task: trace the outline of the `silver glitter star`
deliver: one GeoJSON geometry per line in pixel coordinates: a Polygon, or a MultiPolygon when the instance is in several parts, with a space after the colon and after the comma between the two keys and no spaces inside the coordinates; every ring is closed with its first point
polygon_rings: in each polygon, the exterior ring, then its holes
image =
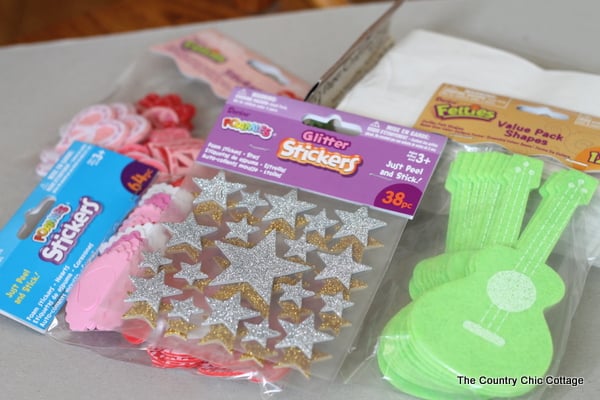
{"type": "Polygon", "coordinates": [[[352,256],[352,249],[350,246],[342,253],[338,255],[319,253],[319,255],[326,265],[324,269],[314,278],[320,280],[331,278],[337,278],[345,287],[349,289],[352,275],[361,272],[371,270],[370,266],[355,262],[352,256]]]}
{"type": "Polygon", "coordinates": [[[203,279],[208,278],[208,275],[204,274],[201,270],[201,263],[193,264],[193,265],[185,263],[186,262],[181,262],[181,270],[172,276],[176,278],[185,279],[189,285],[193,285],[195,281],[203,279]]]}
{"type": "Polygon", "coordinates": [[[268,206],[269,204],[268,202],[260,197],[260,192],[258,191],[251,193],[246,192],[242,190],[241,192],[242,196],[242,200],[238,203],[237,202],[236,208],[246,208],[250,213],[254,213],[254,211],[257,207],[264,206],[268,206]]]}
{"type": "Polygon", "coordinates": [[[321,236],[325,236],[326,229],[338,223],[340,221],[330,219],[327,217],[325,208],[319,214],[313,215],[305,214],[306,219],[307,217],[308,223],[304,230],[307,232],[314,231],[318,232],[321,236]]]}
{"type": "Polygon", "coordinates": [[[222,242],[216,242],[218,246],[230,263],[230,266],[218,275],[211,281],[210,286],[221,285],[248,282],[268,305],[270,302],[273,283],[273,279],[277,277],[289,275],[308,270],[308,266],[286,260],[276,256],[276,239],[275,232],[273,231],[252,248],[247,248],[236,246],[222,242]]]}
{"type": "Polygon", "coordinates": [[[283,196],[278,196],[270,194],[265,194],[272,207],[263,218],[263,220],[284,219],[291,227],[295,227],[296,214],[315,208],[317,205],[307,202],[301,201],[297,199],[297,190],[292,190],[283,196]]]}
{"type": "Polygon", "coordinates": [[[255,341],[262,345],[261,346],[266,348],[266,343],[268,339],[280,336],[280,332],[270,329],[268,320],[264,319],[261,323],[255,324],[247,322],[243,322],[243,323],[247,330],[247,334],[241,339],[242,342],[255,341]]]}
{"type": "Polygon", "coordinates": [[[315,293],[309,290],[305,290],[302,284],[302,281],[301,281],[294,285],[282,284],[282,287],[284,292],[279,301],[293,301],[298,307],[302,307],[302,299],[313,296],[315,293]]]}
{"type": "Polygon", "coordinates": [[[386,226],[385,222],[372,218],[368,217],[368,210],[366,207],[362,207],[354,212],[349,212],[341,210],[337,210],[335,211],[343,223],[342,227],[336,232],[333,238],[338,238],[346,236],[354,235],[360,242],[366,246],[368,242],[368,235],[369,231],[375,229],[386,226]]]}
{"type": "Polygon", "coordinates": [[[129,277],[135,287],[135,291],[124,301],[129,302],[145,301],[158,313],[161,301],[165,297],[182,294],[182,291],[164,284],[164,271],[161,271],[153,277],[149,279],[138,277],[129,277]]]}
{"type": "Polygon", "coordinates": [[[205,310],[196,306],[193,301],[193,297],[188,298],[188,299],[181,301],[176,300],[172,302],[173,308],[168,314],[168,317],[174,318],[179,317],[183,319],[188,322],[190,322],[190,318],[194,315],[201,314],[205,312],[205,310]]]}
{"type": "Polygon", "coordinates": [[[211,309],[209,316],[201,325],[210,325],[223,324],[233,335],[237,334],[238,325],[240,320],[249,319],[260,315],[260,312],[241,306],[241,294],[237,293],[229,299],[222,301],[210,298],[206,299],[211,309]]]}
{"type": "Polygon", "coordinates": [[[201,250],[201,237],[210,234],[217,230],[217,228],[198,224],[195,218],[195,214],[191,212],[184,221],[173,223],[163,223],[163,225],[171,235],[171,237],[167,243],[167,247],[183,244],[188,244],[193,247],[201,250]]]}
{"type": "Polygon", "coordinates": [[[317,247],[306,241],[306,236],[303,234],[299,239],[295,240],[285,239],[285,241],[290,248],[286,253],[284,257],[298,256],[304,261],[306,261],[306,253],[317,249],[317,247]]]}
{"type": "Polygon", "coordinates": [[[314,315],[312,314],[299,324],[296,324],[282,320],[279,321],[286,333],[286,337],[274,346],[279,349],[283,348],[296,347],[301,350],[308,359],[312,359],[313,345],[316,343],[324,342],[333,340],[334,337],[323,332],[317,331],[314,326],[314,315]]]}
{"type": "Polygon", "coordinates": [[[226,236],[226,238],[230,239],[234,238],[238,238],[246,242],[248,241],[248,235],[259,230],[259,227],[254,226],[247,224],[247,219],[244,219],[239,222],[226,222],[227,225],[230,231],[226,236]]]}
{"type": "Polygon", "coordinates": [[[208,201],[213,201],[220,205],[223,208],[227,208],[227,196],[237,191],[246,187],[246,185],[241,183],[229,182],[225,179],[225,175],[223,171],[220,171],[216,176],[211,179],[206,179],[194,177],[193,181],[202,192],[193,200],[193,204],[196,205],[208,201]]]}
{"type": "Polygon", "coordinates": [[[341,317],[344,309],[351,307],[355,304],[351,302],[346,300],[345,300],[342,293],[338,293],[334,296],[328,295],[322,295],[321,297],[325,304],[319,312],[333,312],[341,317]]]}
{"type": "Polygon", "coordinates": [[[142,252],[142,260],[139,265],[140,268],[147,268],[151,269],[154,273],[158,272],[158,268],[163,265],[170,264],[171,260],[163,256],[163,252],[159,250],[160,251],[146,252],[142,252]]]}

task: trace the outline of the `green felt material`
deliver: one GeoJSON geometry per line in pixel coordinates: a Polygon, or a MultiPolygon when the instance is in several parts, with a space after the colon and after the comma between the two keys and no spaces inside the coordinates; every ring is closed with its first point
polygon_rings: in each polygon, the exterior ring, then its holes
{"type": "Polygon", "coordinates": [[[506,183],[503,187],[500,199],[496,206],[492,211],[491,224],[480,231],[482,238],[482,247],[489,245],[504,245],[509,246],[514,244],[520,234],[530,192],[540,186],[543,169],[543,161],[520,155],[513,155],[504,171],[504,179],[506,183]]]}
{"type": "MultiPolygon", "coordinates": [[[[482,160],[477,164],[479,170],[455,171],[448,176],[455,181],[459,175],[465,181],[470,176],[477,176],[469,189],[479,193],[475,196],[456,191],[461,189],[454,182],[448,186],[453,192],[448,228],[449,240],[455,241],[460,238],[453,238],[451,232],[464,232],[460,239],[465,239],[466,244],[456,245],[446,244],[447,251],[441,255],[421,261],[415,268],[409,287],[411,298],[415,299],[429,289],[446,282],[466,276],[467,259],[476,251],[487,245],[514,245],[520,232],[530,192],[539,186],[543,167],[542,161],[519,155],[508,156],[501,153],[489,152],[485,153],[469,153],[472,159],[478,156],[482,160]],[[454,224],[465,223],[468,219],[467,214],[478,221],[470,221],[470,226],[459,226],[454,224]],[[472,202],[479,202],[478,206],[472,203],[467,207],[464,203],[467,198],[472,202]],[[448,250],[453,248],[465,249],[456,251],[448,250]]],[[[462,159],[458,159],[463,167],[467,163],[462,159]]],[[[468,167],[475,167],[473,160],[468,167]]]]}
{"type": "Polygon", "coordinates": [[[445,188],[451,193],[452,199],[450,207],[446,244],[446,251],[451,252],[472,249],[481,239],[478,231],[485,222],[489,214],[489,208],[494,206],[499,188],[494,191],[494,187],[501,185],[503,170],[502,166],[506,161],[507,155],[496,152],[463,152],[458,154],[450,169],[445,188]]]}
{"type": "Polygon", "coordinates": [[[562,300],[565,293],[565,286],[560,276],[545,263],[578,207],[589,203],[598,185],[597,179],[575,170],[564,170],[551,175],[539,190],[542,199],[523,231],[519,234],[530,191],[538,186],[543,165],[535,160],[513,156],[504,166],[507,185],[471,180],[463,168],[476,165],[481,169],[476,175],[490,178],[495,176],[492,157],[485,161],[470,156],[461,159],[458,166],[450,175],[449,190],[475,190],[478,194],[455,197],[462,203],[482,201],[481,210],[494,204],[492,217],[478,221],[457,210],[451,211],[450,223],[460,221],[474,227],[484,237],[478,245],[472,237],[470,245],[479,248],[458,250],[424,260],[416,267],[409,287],[412,301],[389,321],[381,335],[377,351],[378,364],[386,380],[402,391],[424,399],[471,399],[520,396],[533,390],[536,386],[520,384],[472,385],[459,384],[457,376],[488,377],[544,376],[553,358],[553,340],[544,315],[545,310],[562,300]],[[497,200],[486,202],[481,199],[487,193],[497,200]]]}

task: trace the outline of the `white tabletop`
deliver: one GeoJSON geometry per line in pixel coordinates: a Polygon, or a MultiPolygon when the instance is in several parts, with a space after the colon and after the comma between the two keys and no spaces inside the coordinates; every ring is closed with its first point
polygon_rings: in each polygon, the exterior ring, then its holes
{"type": "MultiPolygon", "coordinates": [[[[5,223],[38,181],[34,171],[40,151],[55,142],[57,128],[82,107],[100,101],[109,95],[115,80],[132,62],[150,46],[207,27],[214,27],[270,58],[310,82],[314,82],[390,4],[384,3],[223,21],[83,39],[17,46],[0,47],[0,187],[4,188],[0,201],[0,226],[5,223]]],[[[184,371],[164,370],[109,359],[86,349],[58,342],[5,318],[0,318],[0,351],[3,371],[0,375],[1,397],[5,399],[160,399],[260,399],[260,389],[246,383],[205,378],[184,371]]],[[[392,30],[395,37],[400,37],[411,29],[422,28],[463,37],[508,50],[548,68],[563,68],[600,73],[600,54],[597,50],[597,39],[600,35],[597,17],[600,13],[600,2],[593,0],[421,0],[410,1],[398,10],[392,30]]],[[[596,332],[600,331],[600,317],[595,313],[600,296],[600,271],[593,269],[590,274],[561,366],[561,376],[584,376],[585,384],[579,388],[555,387],[545,393],[544,398],[590,399],[600,396],[600,346],[595,345],[596,332]]],[[[323,388],[329,398],[361,399],[365,397],[369,390],[347,390],[336,388],[323,388]]],[[[290,394],[282,398],[303,398],[302,393],[290,394]]]]}

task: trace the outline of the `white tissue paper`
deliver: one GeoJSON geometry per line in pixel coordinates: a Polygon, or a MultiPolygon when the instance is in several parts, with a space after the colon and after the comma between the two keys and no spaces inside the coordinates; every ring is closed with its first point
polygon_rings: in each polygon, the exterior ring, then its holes
{"type": "Polygon", "coordinates": [[[394,45],[371,71],[349,91],[337,107],[341,110],[408,126],[413,126],[431,97],[442,83],[456,85],[558,107],[600,117],[600,76],[581,72],[546,70],[522,58],[510,53],[473,42],[423,30],[415,30],[394,45]]]}

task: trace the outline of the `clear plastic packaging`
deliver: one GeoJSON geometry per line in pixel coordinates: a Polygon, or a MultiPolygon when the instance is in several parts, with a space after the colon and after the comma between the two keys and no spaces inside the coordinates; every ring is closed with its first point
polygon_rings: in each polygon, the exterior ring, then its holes
{"type": "Polygon", "coordinates": [[[482,165],[466,174],[472,176],[484,174],[487,188],[468,180],[462,180],[461,194],[448,192],[448,176],[456,176],[456,160],[466,154],[508,154],[496,145],[467,145],[449,142],[418,215],[407,226],[391,266],[369,312],[354,350],[342,368],[342,382],[353,384],[382,387],[427,399],[516,397],[523,398],[540,398],[547,387],[555,384],[580,386],[584,378],[558,376],[558,369],[590,266],[598,263],[597,223],[600,212],[600,197],[596,191],[597,178],[565,167],[554,160],[529,159],[538,163],[540,185],[534,185],[528,190],[511,174],[510,186],[495,194],[489,169],[482,165]],[[500,202],[490,203],[490,196],[499,200],[503,192],[511,195],[510,208],[500,202]],[[494,220],[494,210],[514,210],[499,220],[494,220]],[[585,195],[572,197],[568,188],[578,185],[585,195]],[[477,225],[486,214],[485,210],[493,211],[486,225],[477,225]],[[479,190],[483,197],[465,195],[470,189],[479,190]],[[443,268],[438,266],[448,255],[455,256],[455,261],[447,260],[443,268]],[[517,235],[506,233],[518,225],[517,235]],[[541,249],[550,250],[547,261],[541,249]],[[476,251],[460,247],[469,243],[476,251]],[[513,195],[521,190],[520,202],[513,195]],[[548,200],[542,201],[538,187],[548,200]],[[522,223],[517,224],[522,211],[522,223]]]}

